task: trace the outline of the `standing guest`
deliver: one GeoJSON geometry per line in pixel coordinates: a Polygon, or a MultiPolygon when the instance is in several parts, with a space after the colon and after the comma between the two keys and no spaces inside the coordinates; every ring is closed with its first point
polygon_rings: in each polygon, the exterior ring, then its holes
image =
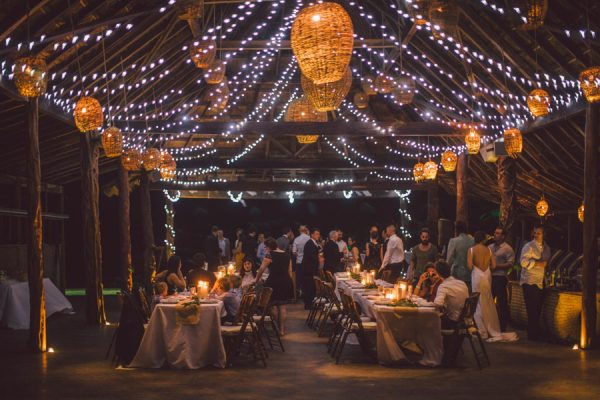
{"type": "MultiPolygon", "coordinates": [[[[386,229],[384,229],[381,234],[382,238],[382,248],[383,254],[385,254],[387,249],[387,246],[389,238],[387,235],[387,233],[386,229]]],[[[383,257],[382,255],[382,259],[383,261],[383,257]]]]}
{"type": "Polygon", "coordinates": [[[199,281],[203,281],[208,282],[209,287],[213,286],[216,280],[214,273],[207,271],[207,266],[206,259],[204,254],[198,252],[193,255],[192,259],[193,265],[193,269],[189,270],[186,276],[186,280],[188,287],[196,286],[199,281]]]}
{"type": "Polygon", "coordinates": [[[315,293],[315,285],[312,277],[318,274],[320,263],[320,253],[319,249],[320,231],[317,227],[311,230],[310,238],[303,247],[302,272],[302,290],[304,305],[305,309],[310,309],[315,293]]]}
{"type": "Polygon", "coordinates": [[[383,245],[379,240],[379,236],[378,229],[375,225],[370,228],[369,240],[365,246],[365,269],[369,270],[376,269],[380,267],[383,259],[383,245]]]}
{"type": "Polygon", "coordinates": [[[242,267],[240,274],[242,281],[241,286],[244,291],[246,289],[255,283],[256,274],[252,260],[248,259],[244,259],[242,267]]]}
{"type": "MultiPolygon", "coordinates": [[[[361,264],[360,252],[356,242],[352,236],[348,236],[348,251],[352,256],[354,262],[361,264]]],[[[343,266],[342,269],[343,271],[343,266]]]]}
{"type": "Polygon", "coordinates": [[[544,228],[540,226],[534,228],[534,239],[525,244],[521,252],[520,263],[522,268],[520,281],[523,291],[528,320],[527,332],[529,340],[539,340],[541,335],[541,330],[539,322],[542,308],[543,281],[545,272],[551,253],[549,246],[544,241],[544,228]]]}
{"type": "Polygon", "coordinates": [[[513,266],[515,259],[515,253],[511,246],[505,241],[506,237],[503,227],[497,227],[494,233],[494,242],[489,247],[495,259],[496,267],[492,272],[492,294],[497,308],[501,331],[505,333],[509,317],[509,310],[507,286],[508,284],[507,272],[513,266]]]}
{"type": "Polygon", "coordinates": [[[291,246],[291,244],[294,239],[293,231],[288,227],[286,227],[282,230],[282,234],[277,240],[277,242],[278,248],[286,252],[290,252],[291,246]]]}
{"type": "Polygon", "coordinates": [[[168,294],[171,295],[186,289],[186,283],[181,271],[181,261],[180,256],[174,255],[169,258],[167,265],[167,271],[165,281],[168,287],[168,294]]]}
{"type": "Polygon", "coordinates": [[[296,270],[294,274],[294,281],[296,284],[296,290],[302,290],[302,268],[304,249],[305,244],[310,240],[309,233],[307,226],[301,225],[299,228],[299,236],[294,239],[292,246],[292,256],[296,261],[296,270]]]}
{"type": "Polygon", "coordinates": [[[224,264],[228,263],[231,259],[231,246],[230,241],[228,238],[224,237],[224,233],[222,229],[218,229],[217,234],[217,236],[219,244],[221,259],[221,263],[225,263],[224,264]]]}
{"type": "Polygon", "coordinates": [[[333,273],[341,271],[341,258],[337,241],[338,235],[338,231],[332,230],[329,234],[329,240],[325,244],[323,249],[324,259],[324,264],[323,266],[324,270],[329,271],[333,273]]]}
{"type": "Polygon", "coordinates": [[[456,237],[450,239],[448,246],[447,262],[452,268],[452,274],[454,277],[463,281],[470,287],[471,281],[471,272],[468,267],[467,262],[467,255],[468,251],[474,244],[473,237],[467,234],[467,224],[463,221],[455,221],[455,227],[456,237]]]}
{"type": "Polygon", "coordinates": [[[235,322],[238,311],[240,306],[241,300],[240,296],[232,289],[229,278],[224,277],[217,280],[211,292],[212,296],[217,299],[223,301],[226,312],[226,316],[221,319],[221,323],[227,322],[231,323],[235,322]]]}
{"type": "Polygon", "coordinates": [[[271,300],[271,304],[273,307],[275,320],[277,321],[280,335],[285,335],[285,323],[287,314],[286,305],[293,297],[292,270],[292,266],[290,254],[278,248],[276,240],[272,238],[266,240],[267,253],[258,271],[255,282],[259,282],[266,268],[269,268],[269,276],[264,285],[273,289],[271,300]]]}
{"type": "Polygon", "coordinates": [[[419,235],[420,237],[420,243],[411,249],[412,255],[410,262],[408,276],[408,281],[414,280],[415,284],[419,278],[425,271],[427,265],[435,263],[437,260],[438,254],[438,250],[436,246],[430,242],[430,231],[426,228],[422,228],[419,235]]]}
{"type": "Polygon", "coordinates": [[[258,242],[257,251],[257,259],[260,264],[264,258],[266,251],[265,239],[265,235],[263,233],[259,233],[257,241],[258,242]]]}
{"type": "Polygon", "coordinates": [[[443,281],[443,278],[436,272],[436,268],[434,263],[431,262],[426,265],[425,270],[420,276],[414,290],[414,295],[418,296],[428,301],[433,301],[436,297],[439,286],[443,281]]]}
{"type": "Polygon", "coordinates": [[[243,231],[241,228],[237,228],[235,232],[236,239],[234,248],[233,253],[234,258],[236,267],[237,269],[241,268],[243,260],[245,259],[245,256],[242,250],[242,245],[243,231]]]}
{"type": "Polygon", "coordinates": [[[207,236],[204,242],[204,252],[208,266],[209,271],[213,272],[216,271],[220,261],[220,253],[219,242],[217,237],[219,228],[215,226],[211,227],[211,233],[207,236]]]}
{"type": "Polygon", "coordinates": [[[255,228],[250,228],[247,234],[242,236],[242,251],[245,255],[245,257],[249,258],[255,263],[257,256],[257,249],[258,245],[256,237],[257,233],[255,228]]]}
{"type": "Polygon", "coordinates": [[[396,227],[393,225],[389,225],[386,229],[386,236],[389,238],[386,250],[379,272],[381,272],[386,268],[391,271],[390,280],[391,282],[395,282],[399,278],[405,264],[405,259],[403,243],[401,238],[396,235],[396,227]]]}
{"type": "Polygon", "coordinates": [[[343,239],[343,232],[341,229],[337,229],[337,242],[340,254],[341,252],[343,257],[348,251],[347,244],[343,239]]]}

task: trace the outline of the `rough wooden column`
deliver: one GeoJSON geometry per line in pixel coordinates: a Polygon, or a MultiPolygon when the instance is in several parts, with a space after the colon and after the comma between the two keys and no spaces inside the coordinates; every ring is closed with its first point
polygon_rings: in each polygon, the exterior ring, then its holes
{"type": "Polygon", "coordinates": [[[142,262],[141,264],[143,269],[142,274],[144,281],[144,285],[148,291],[151,289],[151,283],[152,273],[154,269],[154,259],[153,255],[154,241],[150,189],[150,182],[148,173],[142,171],[141,175],[140,194],[141,232],[142,246],[142,262]]]}
{"type": "Polygon", "coordinates": [[[500,156],[497,162],[497,176],[500,195],[500,211],[499,220],[500,224],[507,236],[507,242],[513,245],[515,223],[516,219],[516,212],[517,202],[515,190],[517,176],[516,171],[516,159],[505,156],[500,156]]]}
{"type": "Polygon", "coordinates": [[[436,184],[431,184],[427,190],[427,215],[428,227],[431,231],[431,235],[430,239],[433,243],[437,243],[437,224],[439,217],[439,186],[436,184]]]}
{"type": "Polygon", "coordinates": [[[468,224],[468,207],[467,190],[468,168],[468,155],[465,153],[461,153],[458,157],[456,172],[456,221],[462,221],[468,224]]]}
{"type": "Polygon", "coordinates": [[[132,288],[132,266],[131,245],[130,222],[130,202],[129,179],[128,172],[121,164],[117,172],[118,176],[118,215],[119,237],[120,246],[119,253],[119,269],[121,273],[122,285],[123,289],[131,292],[132,288]]]}
{"type": "Polygon", "coordinates": [[[41,165],[39,143],[39,111],[37,98],[30,98],[28,105],[28,160],[27,164],[28,186],[28,274],[30,309],[29,348],[37,352],[46,352],[46,320],[45,301],[43,283],[44,270],[43,255],[41,183],[41,165]]]}
{"type": "Polygon", "coordinates": [[[596,302],[598,258],[598,246],[597,242],[598,232],[597,222],[598,192],[598,150],[600,130],[600,103],[592,103],[587,106],[586,116],[585,137],[584,180],[584,211],[583,234],[583,259],[582,282],[582,308],[580,345],[581,349],[590,349],[594,344],[593,339],[595,335],[596,323],[596,302]]]}
{"type": "Polygon", "coordinates": [[[99,208],[99,190],[98,175],[99,141],[89,133],[81,133],[81,194],[83,241],[83,260],[86,277],[86,319],[89,324],[97,325],[104,324],[106,320],[104,306],[102,276],[102,263],[99,208]]]}

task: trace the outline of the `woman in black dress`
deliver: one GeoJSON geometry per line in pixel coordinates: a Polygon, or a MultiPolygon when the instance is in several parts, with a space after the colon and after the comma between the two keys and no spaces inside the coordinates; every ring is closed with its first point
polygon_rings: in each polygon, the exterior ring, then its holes
{"type": "Polygon", "coordinates": [[[376,269],[380,269],[383,257],[383,246],[379,240],[379,236],[377,227],[373,226],[370,230],[370,240],[366,243],[365,252],[365,269],[367,270],[376,269]]]}
{"type": "Polygon", "coordinates": [[[269,267],[269,275],[265,283],[265,287],[271,287],[273,291],[271,299],[271,305],[273,306],[274,316],[278,323],[279,329],[281,335],[285,335],[286,305],[293,297],[292,272],[291,259],[289,253],[278,249],[275,239],[270,238],[265,241],[267,253],[257,273],[256,282],[259,282],[265,270],[269,267]]]}

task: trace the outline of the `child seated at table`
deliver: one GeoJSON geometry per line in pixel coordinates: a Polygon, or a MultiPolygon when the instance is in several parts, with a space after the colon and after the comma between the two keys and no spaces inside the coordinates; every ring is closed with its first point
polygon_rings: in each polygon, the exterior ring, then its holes
{"type": "Polygon", "coordinates": [[[153,294],[151,307],[152,311],[157,304],[159,304],[161,299],[166,298],[168,295],[168,285],[163,281],[164,282],[159,282],[154,285],[154,296],[153,294]]]}
{"type": "Polygon", "coordinates": [[[229,275],[229,279],[232,289],[231,289],[235,294],[241,298],[242,292],[241,286],[242,284],[242,279],[240,276],[236,275],[229,275]]]}
{"type": "Polygon", "coordinates": [[[218,279],[211,293],[214,298],[221,300],[224,304],[227,315],[221,319],[222,324],[226,322],[234,323],[240,306],[241,298],[233,290],[229,278],[224,277],[219,279],[218,279]]]}

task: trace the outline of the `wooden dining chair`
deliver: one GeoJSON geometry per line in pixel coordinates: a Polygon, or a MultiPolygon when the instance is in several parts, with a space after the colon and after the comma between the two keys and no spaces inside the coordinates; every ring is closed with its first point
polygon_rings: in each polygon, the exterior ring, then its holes
{"type": "Polygon", "coordinates": [[[349,316],[348,296],[345,295],[342,289],[337,289],[340,295],[341,311],[339,315],[334,319],[334,324],[333,329],[327,344],[328,353],[333,357],[341,341],[346,325],[351,317],[349,316]]]}
{"type": "Polygon", "coordinates": [[[256,313],[253,317],[258,329],[261,339],[264,337],[272,351],[275,345],[277,345],[283,353],[285,351],[281,339],[279,328],[272,313],[272,308],[270,302],[273,293],[273,289],[269,287],[263,287],[259,292],[258,296],[256,313]]]}
{"type": "Polygon", "coordinates": [[[377,323],[372,321],[363,321],[354,300],[349,296],[342,292],[342,296],[345,300],[343,305],[347,307],[349,317],[344,326],[342,336],[338,345],[332,355],[338,365],[345,344],[349,335],[351,334],[355,334],[364,353],[371,358],[376,358],[375,354],[372,349],[371,341],[369,339],[369,335],[377,331],[377,323]]]}
{"type": "Polygon", "coordinates": [[[325,296],[322,284],[323,282],[321,278],[317,276],[313,276],[313,280],[315,287],[315,296],[312,301],[306,321],[306,325],[311,328],[314,328],[316,318],[323,308],[327,300],[325,296]]]}
{"type": "Polygon", "coordinates": [[[318,336],[321,337],[326,326],[329,321],[336,318],[340,314],[342,310],[342,306],[340,302],[335,293],[335,290],[332,283],[328,282],[322,282],[324,295],[327,301],[324,305],[322,310],[321,317],[316,325],[317,329],[318,336]]]}

